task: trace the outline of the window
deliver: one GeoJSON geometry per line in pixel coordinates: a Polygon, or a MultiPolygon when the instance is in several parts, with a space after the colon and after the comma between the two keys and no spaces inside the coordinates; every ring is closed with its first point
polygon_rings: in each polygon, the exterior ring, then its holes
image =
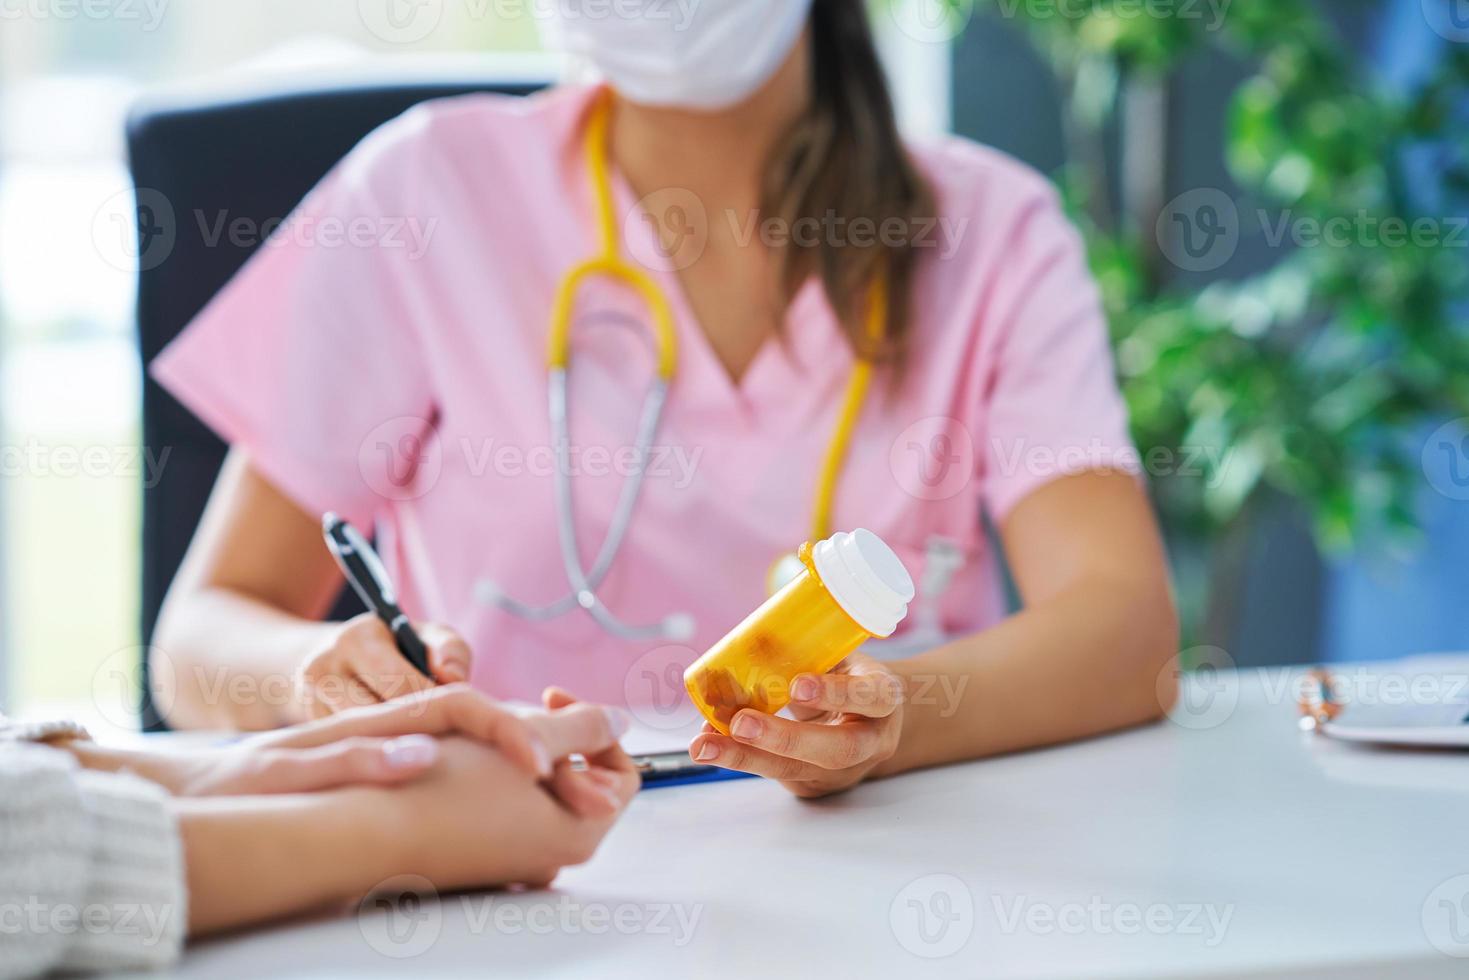
{"type": "Polygon", "coordinates": [[[534,24],[503,0],[449,4],[403,0],[254,1],[227,5],[210,0],[111,0],[98,4],[29,0],[0,7],[0,472],[0,707],[23,714],[79,714],[96,727],[133,727],[132,665],[137,659],[140,486],[150,461],[139,453],[140,370],[132,329],[131,195],[123,157],[122,126],[127,107],[143,86],[176,83],[254,69],[340,63],[367,57],[415,58],[426,53],[487,57],[486,52],[531,51],[538,44],[534,24]]]}

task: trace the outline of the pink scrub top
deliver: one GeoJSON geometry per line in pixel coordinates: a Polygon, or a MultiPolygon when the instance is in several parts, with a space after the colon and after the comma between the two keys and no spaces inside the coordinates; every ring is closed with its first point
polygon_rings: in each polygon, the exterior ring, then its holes
{"type": "MultiPolygon", "coordinates": [[[[786,343],[769,342],[736,385],[696,324],[676,274],[625,183],[614,184],[626,255],[644,260],[673,303],[679,347],[678,373],[629,535],[599,594],[625,622],[648,623],[685,611],[697,622],[687,644],[615,640],[581,611],[533,623],[476,600],[476,584],[489,579],[520,601],[545,604],[569,590],[558,548],[547,402],[546,340],[553,294],[568,268],[598,250],[582,137],[594,90],[566,86],[526,99],[480,95],[424,103],[371,134],[317,187],[281,229],[152,366],[153,376],[225,439],[248,453],[261,474],[313,516],[331,509],[375,532],[412,618],[450,623],[474,648],[473,684],[498,697],[536,699],[549,683],[609,704],[667,696],[647,671],[687,663],[764,600],[767,568],[808,536],[816,483],[854,360],[821,288],[814,280],[798,293],[786,314],[786,343]]],[[[910,147],[940,202],[915,287],[908,361],[896,387],[881,371],[862,412],[834,502],[833,529],[870,528],[894,546],[922,590],[926,544],[937,535],[959,546],[966,559],[940,603],[943,626],[955,634],[987,628],[1006,613],[998,562],[983,532],[982,511],[997,523],[1025,496],[1060,475],[1101,468],[1137,471],[1098,296],[1080,241],[1046,179],[1002,154],[959,138],[910,147]]],[[[653,346],[625,289],[594,281],[585,288],[574,336],[570,399],[576,529],[590,567],[630,465],[635,422],[654,368],[653,346]]]]}

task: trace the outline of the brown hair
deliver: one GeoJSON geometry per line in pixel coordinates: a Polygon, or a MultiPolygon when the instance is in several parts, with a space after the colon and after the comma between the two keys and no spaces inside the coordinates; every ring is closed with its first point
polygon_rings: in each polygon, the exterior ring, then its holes
{"type": "Polygon", "coordinates": [[[787,229],[814,221],[822,228],[830,215],[849,224],[860,217],[876,230],[898,218],[906,229],[901,243],[854,244],[844,236],[801,242],[793,235],[780,254],[780,284],[788,297],[811,275],[818,275],[855,351],[876,361],[898,360],[903,350],[918,251],[913,240],[918,219],[934,215],[932,198],[902,142],[863,0],[814,0],[810,17],[812,96],[809,108],[777,144],[766,167],[761,194],[761,213],[779,218],[787,229]],[[886,275],[886,332],[879,342],[868,338],[867,319],[873,286],[879,275],[886,275]]]}

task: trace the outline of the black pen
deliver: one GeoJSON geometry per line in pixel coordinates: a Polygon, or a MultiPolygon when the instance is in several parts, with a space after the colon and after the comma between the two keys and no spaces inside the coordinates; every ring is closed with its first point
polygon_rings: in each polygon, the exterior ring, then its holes
{"type": "Polygon", "coordinates": [[[329,512],[323,516],[322,525],[326,543],[349,583],[365,605],[383,621],[394,635],[398,648],[405,658],[424,676],[433,679],[429,666],[426,648],[407,617],[398,606],[395,590],[380,559],[365,538],[348,522],[329,512]]]}

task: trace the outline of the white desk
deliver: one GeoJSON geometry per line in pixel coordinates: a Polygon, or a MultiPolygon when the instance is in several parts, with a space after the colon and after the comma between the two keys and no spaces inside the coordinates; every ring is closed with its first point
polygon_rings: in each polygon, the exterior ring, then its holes
{"type": "Polygon", "coordinates": [[[862,977],[1277,977],[1388,978],[1469,976],[1469,958],[1451,958],[1432,944],[1459,941],[1469,957],[1469,876],[1469,817],[1469,755],[1375,751],[1328,743],[1298,731],[1286,673],[1222,675],[1238,688],[1238,707],[1228,713],[1228,690],[1202,718],[1228,717],[1216,726],[1192,731],[1174,721],[1078,745],[903,776],[813,806],[755,779],[643,792],[590,865],[565,872],[553,892],[445,898],[416,910],[286,928],[195,947],[176,974],[190,978],[453,976],[648,978],[801,976],[862,977]]]}

